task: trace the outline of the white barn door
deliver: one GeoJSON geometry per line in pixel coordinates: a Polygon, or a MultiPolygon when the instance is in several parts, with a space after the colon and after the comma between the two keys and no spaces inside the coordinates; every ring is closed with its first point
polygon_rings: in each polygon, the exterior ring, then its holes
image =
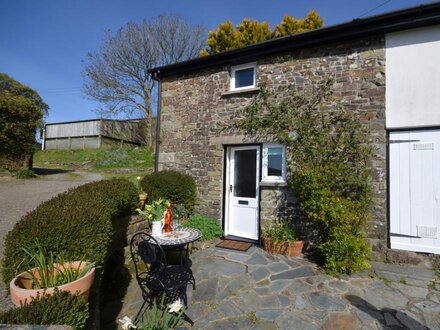
{"type": "Polygon", "coordinates": [[[391,248],[420,252],[424,252],[440,254],[440,130],[426,130],[422,131],[390,132],[389,136],[390,142],[389,152],[390,162],[389,166],[390,194],[390,236],[391,248]]]}

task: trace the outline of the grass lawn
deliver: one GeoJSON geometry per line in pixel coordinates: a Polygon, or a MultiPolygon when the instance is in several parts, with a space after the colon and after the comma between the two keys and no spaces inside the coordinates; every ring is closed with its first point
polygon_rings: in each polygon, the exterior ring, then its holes
{"type": "Polygon", "coordinates": [[[76,169],[97,171],[101,171],[105,172],[109,170],[122,169],[129,169],[130,175],[136,172],[145,174],[145,171],[152,168],[154,164],[154,156],[152,150],[145,147],[138,147],[134,148],[120,148],[98,149],[59,150],[39,150],[34,153],[34,167],[69,169],[76,169]]]}

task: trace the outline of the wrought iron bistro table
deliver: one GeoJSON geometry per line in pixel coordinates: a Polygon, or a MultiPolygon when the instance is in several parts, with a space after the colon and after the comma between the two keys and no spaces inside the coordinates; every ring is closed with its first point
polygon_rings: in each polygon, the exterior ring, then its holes
{"type": "Polygon", "coordinates": [[[166,233],[154,237],[158,243],[164,250],[167,256],[168,262],[170,264],[190,264],[188,244],[196,241],[202,237],[202,233],[197,229],[181,227],[179,230],[173,231],[166,233]]]}

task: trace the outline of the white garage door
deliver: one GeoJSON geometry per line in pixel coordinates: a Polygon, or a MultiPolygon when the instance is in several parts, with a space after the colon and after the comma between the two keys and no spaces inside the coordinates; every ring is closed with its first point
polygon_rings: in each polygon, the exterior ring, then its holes
{"type": "Polygon", "coordinates": [[[390,141],[390,234],[391,248],[420,252],[426,252],[440,254],[440,134],[440,130],[425,130],[419,131],[391,132],[389,136],[390,141]]]}

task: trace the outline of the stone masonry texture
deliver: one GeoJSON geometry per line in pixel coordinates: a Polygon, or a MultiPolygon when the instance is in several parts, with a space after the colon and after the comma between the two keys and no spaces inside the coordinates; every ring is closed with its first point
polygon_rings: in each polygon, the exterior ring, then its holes
{"type": "MultiPolygon", "coordinates": [[[[306,93],[312,93],[319,82],[329,78],[334,80],[333,91],[334,101],[342,104],[346,110],[359,112],[363,123],[370,129],[375,153],[371,164],[374,199],[370,224],[367,230],[368,238],[383,249],[387,240],[386,146],[385,113],[385,45],[383,35],[299,50],[259,59],[257,63],[257,83],[265,83],[272,95],[281,98],[292,89],[306,93]]],[[[198,190],[197,211],[221,220],[222,214],[223,182],[223,171],[225,152],[225,146],[243,143],[264,142],[254,141],[238,132],[233,131],[227,128],[239,115],[239,111],[250,103],[256,92],[228,94],[230,81],[230,66],[218,66],[206,70],[164,78],[162,85],[162,104],[159,165],[161,169],[172,169],[188,173],[195,178],[198,190]]],[[[272,220],[278,216],[278,211],[282,203],[289,205],[295,202],[295,198],[289,196],[289,189],[285,187],[262,187],[261,200],[261,221],[272,220]]]]}

